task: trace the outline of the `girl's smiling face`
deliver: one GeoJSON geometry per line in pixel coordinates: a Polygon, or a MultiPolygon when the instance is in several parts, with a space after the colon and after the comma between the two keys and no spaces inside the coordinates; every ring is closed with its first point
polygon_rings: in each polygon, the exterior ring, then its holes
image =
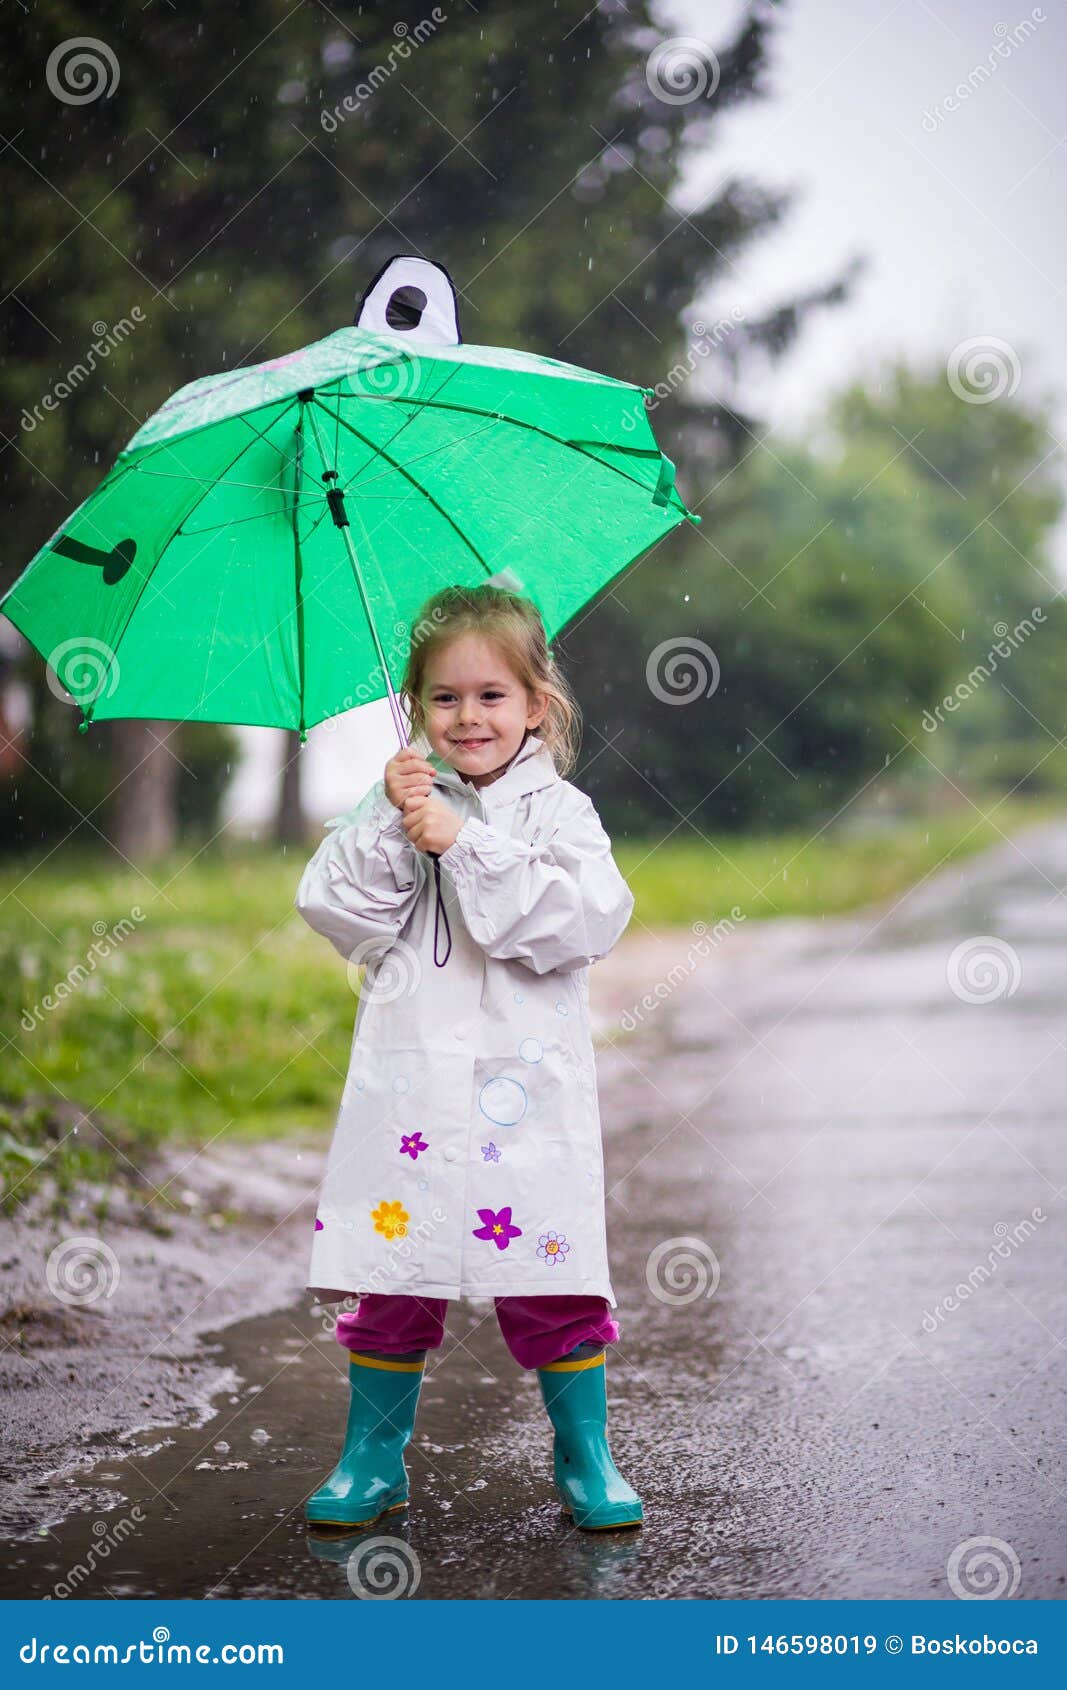
{"type": "Polygon", "coordinates": [[[499,776],[521,746],[528,731],[534,731],[544,718],[548,701],[544,694],[529,694],[496,646],[475,634],[463,634],[432,653],[427,661],[422,698],[427,735],[435,752],[475,787],[486,786],[499,776]]]}

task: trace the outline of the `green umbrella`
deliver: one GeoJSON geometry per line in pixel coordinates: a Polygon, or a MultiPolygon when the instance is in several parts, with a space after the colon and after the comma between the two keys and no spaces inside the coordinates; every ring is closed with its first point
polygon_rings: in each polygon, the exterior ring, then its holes
{"type": "Polygon", "coordinates": [[[419,605],[444,585],[495,581],[521,589],[539,607],[550,640],[607,582],[690,515],[674,488],[673,464],[657,448],[640,387],[530,353],[458,343],[403,338],[408,287],[393,291],[381,328],[346,327],[288,356],[194,381],[175,394],[139,429],[99,487],[47,541],[3,599],[0,608],[45,658],[83,711],[82,730],[104,718],[165,718],[307,729],[361,703],[389,695],[401,745],[406,737],[393,683],[419,605]]]}

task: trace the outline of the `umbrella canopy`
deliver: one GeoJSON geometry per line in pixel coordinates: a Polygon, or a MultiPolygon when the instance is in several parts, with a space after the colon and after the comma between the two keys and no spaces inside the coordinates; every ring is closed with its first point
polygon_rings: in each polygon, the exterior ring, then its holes
{"type": "Polygon", "coordinates": [[[550,640],[597,591],[690,514],[674,488],[673,466],[656,445],[640,387],[543,357],[495,347],[405,342],[400,333],[350,326],[288,356],[194,381],[175,394],[138,430],[100,486],[41,548],[0,604],[0,608],[44,656],[89,720],[120,717],[215,721],[301,729],[389,693],[421,602],[445,585],[498,581],[524,591],[539,608],[550,640]]]}

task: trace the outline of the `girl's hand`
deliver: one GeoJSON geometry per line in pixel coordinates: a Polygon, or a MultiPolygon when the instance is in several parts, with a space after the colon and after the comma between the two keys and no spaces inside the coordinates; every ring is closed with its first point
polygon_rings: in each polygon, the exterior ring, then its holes
{"type": "Polygon", "coordinates": [[[463,824],[463,819],[450,807],[436,798],[416,796],[407,798],[404,807],[404,829],[412,845],[419,851],[440,855],[451,846],[463,824]]]}
{"type": "Polygon", "coordinates": [[[386,795],[397,808],[403,810],[407,799],[411,797],[425,798],[429,797],[437,770],[411,746],[400,749],[386,764],[384,778],[386,795]]]}

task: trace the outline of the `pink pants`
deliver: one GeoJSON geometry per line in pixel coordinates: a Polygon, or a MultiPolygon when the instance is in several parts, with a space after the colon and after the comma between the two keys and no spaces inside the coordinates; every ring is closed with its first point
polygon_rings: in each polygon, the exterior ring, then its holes
{"type": "MultiPolygon", "coordinates": [[[[607,1344],[617,1340],[620,1328],[610,1315],[610,1306],[604,1298],[576,1295],[494,1297],[495,1310],[503,1339],[516,1362],[525,1369],[535,1369],[562,1358],[583,1341],[607,1344]]],[[[370,1293],[361,1297],[357,1310],[338,1316],[335,1337],[346,1349],[390,1355],[436,1348],[442,1343],[448,1303],[444,1299],[370,1293]]]]}

